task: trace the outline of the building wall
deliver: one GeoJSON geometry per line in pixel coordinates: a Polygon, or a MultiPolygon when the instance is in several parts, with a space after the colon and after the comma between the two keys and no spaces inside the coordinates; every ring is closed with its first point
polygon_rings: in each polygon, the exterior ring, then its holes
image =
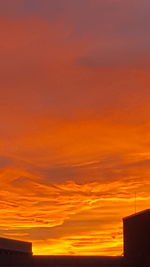
{"type": "Polygon", "coordinates": [[[4,254],[0,254],[0,267],[33,267],[33,260],[32,256],[18,255],[12,255],[6,254],[2,253],[4,254]]]}
{"type": "Polygon", "coordinates": [[[34,266],[37,267],[50,267],[48,266],[55,267],[122,267],[122,263],[123,259],[122,257],[88,257],[66,256],[50,256],[45,257],[43,256],[35,256],[34,259],[34,266]]]}
{"type": "Polygon", "coordinates": [[[65,256],[67,257],[48,256],[39,256],[29,257],[16,255],[0,255],[0,267],[123,267],[122,262],[123,264],[123,257],[75,257],[65,256]]]}
{"type": "Polygon", "coordinates": [[[0,250],[5,250],[15,252],[15,251],[17,252],[29,254],[32,254],[32,243],[28,242],[26,242],[15,240],[4,238],[0,238],[0,250]]]}
{"type": "Polygon", "coordinates": [[[126,258],[136,260],[142,264],[143,260],[148,261],[150,257],[150,212],[145,212],[132,216],[131,216],[123,220],[124,235],[124,255],[126,258]]]}

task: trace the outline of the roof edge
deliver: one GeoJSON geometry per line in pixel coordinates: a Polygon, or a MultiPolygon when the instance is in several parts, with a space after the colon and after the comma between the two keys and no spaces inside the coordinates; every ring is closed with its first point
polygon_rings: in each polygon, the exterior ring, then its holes
{"type": "Polygon", "coordinates": [[[124,220],[135,217],[141,215],[146,214],[150,214],[150,209],[145,209],[147,210],[143,210],[134,214],[132,214],[123,218],[123,220],[124,220]]]}

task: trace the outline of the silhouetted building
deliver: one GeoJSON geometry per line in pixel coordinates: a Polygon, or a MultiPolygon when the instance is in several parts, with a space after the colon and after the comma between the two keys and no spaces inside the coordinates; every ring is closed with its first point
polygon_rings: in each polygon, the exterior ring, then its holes
{"type": "Polygon", "coordinates": [[[26,242],[15,240],[4,238],[0,238],[0,253],[11,254],[16,254],[14,255],[18,254],[23,255],[21,254],[28,255],[32,255],[32,243],[28,242],[26,242]]]}
{"type": "Polygon", "coordinates": [[[150,209],[134,214],[123,219],[124,242],[124,256],[128,261],[136,263],[136,266],[142,266],[140,267],[146,266],[150,266],[150,209]],[[149,261],[149,265],[147,265],[148,263],[149,261]]]}
{"type": "Polygon", "coordinates": [[[34,267],[123,267],[123,257],[112,257],[92,256],[35,256],[34,255],[33,260],[34,267]]]}
{"type": "Polygon", "coordinates": [[[11,266],[16,267],[25,267],[32,266],[31,264],[33,259],[32,256],[32,243],[14,240],[4,238],[0,238],[0,267],[7,267],[11,266]]]}
{"type": "Polygon", "coordinates": [[[0,267],[150,267],[150,210],[146,210],[127,217],[123,219],[124,243],[124,257],[118,257],[84,256],[32,256],[32,243],[24,242],[2,238],[0,238],[0,267]]]}

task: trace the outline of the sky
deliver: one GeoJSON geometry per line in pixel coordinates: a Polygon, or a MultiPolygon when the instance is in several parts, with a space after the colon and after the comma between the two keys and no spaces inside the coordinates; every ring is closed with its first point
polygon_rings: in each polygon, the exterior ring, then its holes
{"type": "Polygon", "coordinates": [[[150,54],[149,16],[150,4],[149,0],[78,0],[74,1],[66,0],[0,0],[0,103],[0,236],[33,242],[33,254],[80,255],[122,255],[123,249],[122,218],[135,212],[135,194],[136,196],[136,211],[150,208],[150,54]]]}

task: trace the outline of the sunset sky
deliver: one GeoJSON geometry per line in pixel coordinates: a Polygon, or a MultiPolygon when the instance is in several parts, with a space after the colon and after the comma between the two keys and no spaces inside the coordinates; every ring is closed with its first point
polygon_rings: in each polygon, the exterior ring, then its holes
{"type": "Polygon", "coordinates": [[[109,255],[122,255],[122,218],[133,213],[135,204],[135,191],[137,198],[137,211],[150,208],[150,33],[150,4],[149,0],[17,0],[0,0],[0,179],[0,236],[33,242],[33,254],[109,255]]]}

